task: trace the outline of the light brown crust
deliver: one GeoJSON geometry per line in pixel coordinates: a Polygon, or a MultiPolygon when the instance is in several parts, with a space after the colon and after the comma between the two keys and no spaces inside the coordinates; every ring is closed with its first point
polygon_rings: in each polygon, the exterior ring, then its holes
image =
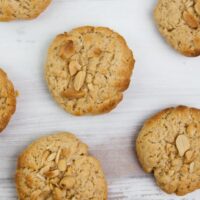
{"type": "Polygon", "coordinates": [[[178,106],[180,107],[166,109],[157,114],[145,122],[143,127],[138,136],[136,143],[136,149],[139,160],[144,170],[148,173],[153,172],[157,183],[166,193],[175,193],[178,195],[184,195],[200,188],[200,125],[200,110],[183,106],[178,106]]]}
{"type": "Polygon", "coordinates": [[[12,83],[8,78],[6,73],[0,68],[0,132],[2,132],[6,127],[11,118],[11,117],[14,113],[16,109],[16,93],[14,89],[14,87],[12,83]]]}
{"type": "Polygon", "coordinates": [[[123,92],[129,87],[130,79],[134,65],[134,60],[132,52],[128,47],[124,39],[118,34],[107,28],[101,27],[96,27],[86,26],[84,27],[77,28],[68,33],[65,33],[57,36],[51,45],[48,52],[48,57],[45,69],[45,76],[50,91],[55,100],[67,111],[75,115],[99,114],[111,111],[123,98],[123,92]]]}
{"type": "Polygon", "coordinates": [[[200,1],[198,0],[158,0],[158,2],[155,9],[154,14],[155,21],[160,32],[171,46],[181,53],[186,56],[192,56],[192,57],[200,55],[200,1]]]}
{"type": "Polygon", "coordinates": [[[4,1],[0,1],[0,21],[5,22],[14,20],[19,19],[26,20],[33,19],[39,16],[48,6],[51,2],[53,0],[18,0],[11,0],[13,1],[7,0],[2,0],[4,1]]]}
{"type": "Polygon", "coordinates": [[[16,175],[16,184],[19,200],[41,200],[45,199],[60,200],[64,199],[67,200],[86,200],[90,199],[103,200],[107,200],[107,185],[100,163],[95,158],[88,155],[88,149],[87,145],[83,143],[72,134],[65,132],[43,137],[37,140],[27,147],[20,156],[18,160],[16,175]]]}

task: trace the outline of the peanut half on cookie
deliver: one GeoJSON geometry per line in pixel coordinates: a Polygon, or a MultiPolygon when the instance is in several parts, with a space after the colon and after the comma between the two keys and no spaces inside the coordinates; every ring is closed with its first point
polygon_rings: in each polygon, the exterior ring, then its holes
{"type": "Polygon", "coordinates": [[[43,137],[37,140],[29,146],[24,151],[19,157],[18,162],[16,176],[16,184],[19,200],[87,200],[91,199],[100,200],[107,200],[107,184],[100,163],[93,157],[88,154],[88,149],[87,145],[83,143],[72,134],[68,133],[58,133],[50,136],[43,137]]]}
{"type": "Polygon", "coordinates": [[[187,56],[196,56],[200,55],[200,0],[159,0],[155,9],[154,15],[156,23],[160,32],[168,42],[170,44],[178,51],[183,54],[187,56]]]}
{"type": "Polygon", "coordinates": [[[50,4],[51,0],[0,0],[0,21],[9,21],[19,19],[24,19],[26,20],[35,18],[41,14],[46,8],[49,4],[50,4]]]}
{"type": "Polygon", "coordinates": [[[138,158],[144,170],[148,173],[153,172],[158,185],[167,193],[175,193],[178,195],[184,195],[200,188],[200,110],[183,106],[178,106],[180,107],[166,109],[148,120],[144,125],[138,136],[136,143],[136,147],[138,158]]]}
{"type": "Polygon", "coordinates": [[[12,83],[8,78],[6,73],[0,68],[0,132],[4,130],[6,127],[11,118],[11,117],[14,113],[16,109],[16,93],[14,89],[14,87],[12,83]]]}
{"type": "Polygon", "coordinates": [[[48,86],[51,93],[55,100],[67,111],[75,115],[98,114],[104,113],[110,111],[116,107],[123,97],[123,92],[128,88],[134,64],[134,60],[132,52],[128,47],[123,37],[107,28],[101,27],[91,27],[87,26],[74,29],[70,32],[59,35],[55,38],[49,49],[47,61],[45,68],[45,74],[48,86]]]}

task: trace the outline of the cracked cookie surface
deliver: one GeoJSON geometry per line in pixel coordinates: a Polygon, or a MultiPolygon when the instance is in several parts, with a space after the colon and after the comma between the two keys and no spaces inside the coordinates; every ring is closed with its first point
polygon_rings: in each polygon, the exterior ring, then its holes
{"type": "Polygon", "coordinates": [[[0,0],[0,21],[9,21],[19,19],[31,19],[35,18],[43,12],[50,3],[52,1],[50,0],[11,0],[0,0]]]}
{"type": "Polygon", "coordinates": [[[138,136],[136,143],[136,149],[139,160],[144,170],[148,173],[153,172],[157,183],[166,193],[175,193],[178,195],[184,195],[195,190],[200,188],[200,110],[183,106],[178,106],[180,107],[166,109],[148,120],[144,125],[138,136]]]}
{"type": "Polygon", "coordinates": [[[82,27],[72,30],[71,32],[62,34],[57,36],[49,48],[47,61],[45,69],[45,75],[49,89],[56,101],[67,111],[75,115],[98,114],[104,113],[110,111],[117,106],[117,104],[123,99],[123,92],[128,88],[134,64],[134,60],[132,52],[128,47],[124,39],[118,34],[107,28],[101,27],[88,27],[82,27]]]}
{"type": "Polygon", "coordinates": [[[0,68],[0,132],[4,130],[9,122],[16,109],[16,93],[14,89],[14,87],[12,83],[8,78],[6,73],[0,68]]]}
{"type": "Polygon", "coordinates": [[[160,32],[168,42],[170,44],[177,50],[181,53],[187,56],[196,56],[200,55],[200,0],[158,0],[158,3],[155,9],[154,13],[154,17],[158,28],[160,32]]]}
{"type": "Polygon", "coordinates": [[[107,185],[100,163],[93,157],[88,155],[88,146],[79,140],[72,134],[68,133],[59,133],[56,134],[40,138],[30,145],[19,157],[16,175],[16,183],[19,200],[89,200],[87,199],[96,200],[107,200],[107,185]]]}

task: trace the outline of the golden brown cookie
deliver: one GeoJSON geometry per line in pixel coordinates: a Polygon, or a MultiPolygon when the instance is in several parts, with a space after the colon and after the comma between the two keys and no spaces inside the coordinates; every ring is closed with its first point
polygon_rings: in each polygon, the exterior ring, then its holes
{"type": "Polygon", "coordinates": [[[16,107],[16,93],[14,89],[14,87],[12,83],[8,78],[6,73],[0,68],[0,132],[3,131],[4,127],[5,129],[7,125],[10,120],[12,115],[14,114],[16,107]]]}
{"type": "Polygon", "coordinates": [[[136,143],[136,147],[138,158],[144,170],[148,173],[153,172],[158,185],[167,193],[175,193],[178,195],[184,195],[195,190],[200,188],[200,110],[183,106],[178,106],[180,107],[166,109],[148,120],[144,125],[138,136],[136,143]]]}
{"type": "Polygon", "coordinates": [[[154,16],[159,30],[164,37],[168,42],[170,44],[177,50],[181,53],[187,56],[196,56],[200,55],[200,0],[158,0],[158,3],[155,9],[154,16]]]}
{"type": "Polygon", "coordinates": [[[19,19],[26,19],[24,20],[36,18],[38,16],[44,11],[49,4],[50,4],[51,0],[1,0],[0,3],[0,21],[9,21],[19,19]]]}
{"type": "Polygon", "coordinates": [[[16,175],[16,183],[19,200],[87,200],[91,199],[100,200],[107,200],[107,185],[100,163],[93,157],[88,155],[88,147],[73,135],[69,133],[60,133],[44,137],[37,140],[25,149],[18,159],[18,163],[16,175]]]}
{"type": "Polygon", "coordinates": [[[88,26],[75,29],[68,33],[65,33],[57,36],[51,45],[48,52],[48,57],[45,69],[45,75],[49,89],[56,101],[67,111],[75,115],[96,114],[104,113],[110,111],[117,106],[117,104],[123,99],[123,92],[128,88],[134,64],[134,60],[132,52],[128,47],[124,39],[117,33],[107,28],[101,27],[91,27],[88,26]]]}

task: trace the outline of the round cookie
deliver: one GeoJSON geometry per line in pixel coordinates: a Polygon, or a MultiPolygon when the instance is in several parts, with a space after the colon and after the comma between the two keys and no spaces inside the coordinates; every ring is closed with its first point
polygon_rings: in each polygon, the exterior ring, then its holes
{"type": "Polygon", "coordinates": [[[51,200],[89,200],[87,199],[103,200],[107,200],[107,186],[105,178],[99,162],[95,158],[88,155],[88,147],[73,135],[69,133],[60,133],[40,138],[30,145],[19,157],[16,175],[16,183],[19,200],[42,200],[46,199],[51,200]]]}
{"type": "Polygon", "coordinates": [[[183,54],[187,56],[196,56],[200,55],[200,0],[158,0],[158,3],[155,9],[154,13],[154,17],[158,28],[160,32],[168,42],[170,44],[178,51],[183,54]]]}
{"type": "Polygon", "coordinates": [[[45,75],[49,89],[56,101],[67,111],[75,115],[98,114],[104,113],[110,111],[116,107],[123,97],[123,92],[128,88],[134,64],[134,60],[132,52],[128,47],[124,39],[118,34],[107,28],[101,27],[91,27],[88,26],[75,29],[70,32],[59,35],[55,38],[48,51],[48,57],[45,69],[45,75]]]}
{"type": "Polygon", "coordinates": [[[14,113],[16,109],[16,93],[14,89],[14,87],[12,83],[8,78],[6,73],[0,68],[0,132],[4,130],[6,127],[11,118],[11,117],[14,113]]]}
{"type": "Polygon", "coordinates": [[[153,172],[158,185],[167,193],[175,193],[178,195],[184,195],[195,190],[200,188],[200,110],[183,106],[178,106],[180,107],[166,109],[148,120],[144,125],[138,136],[136,143],[136,149],[139,160],[144,170],[148,173],[153,172]]]}
{"type": "Polygon", "coordinates": [[[50,4],[51,0],[11,0],[2,0],[4,1],[0,1],[0,21],[9,21],[19,19],[26,19],[24,20],[36,18],[38,16],[44,11],[49,4],[50,4]]]}

